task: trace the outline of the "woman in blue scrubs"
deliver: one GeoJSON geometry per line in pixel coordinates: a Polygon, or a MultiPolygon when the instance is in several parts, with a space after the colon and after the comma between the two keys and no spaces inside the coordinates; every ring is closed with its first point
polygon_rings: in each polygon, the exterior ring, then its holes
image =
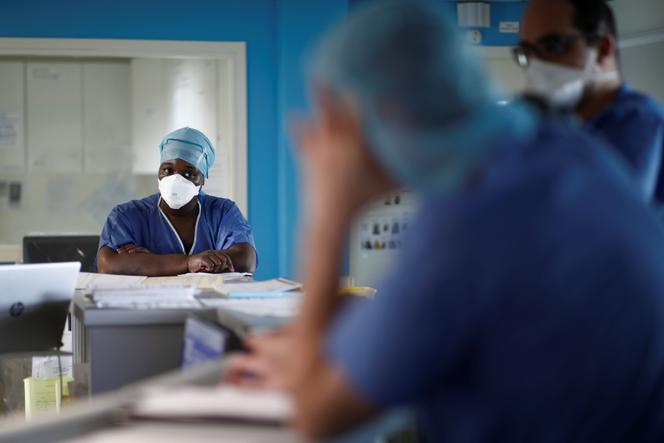
{"type": "Polygon", "coordinates": [[[288,330],[248,341],[253,352],[229,363],[227,377],[237,383],[286,389],[295,401],[294,424],[311,441],[347,431],[394,407],[414,406],[426,442],[465,443],[543,443],[548,442],[637,443],[664,442],[664,236],[661,225],[643,200],[626,166],[612,151],[582,131],[560,123],[541,121],[521,106],[498,107],[489,82],[439,1],[381,0],[359,7],[324,39],[313,67],[316,113],[299,127],[298,136],[303,172],[302,272],[305,290],[300,314],[288,330]],[[373,300],[339,305],[338,282],[349,226],[360,209],[383,192],[405,185],[419,193],[423,201],[399,260],[385,278],[373,300]]]}
{"type": "Polygon", "coordinates": [[[176,275],[191,272],[254,272],[257,260],[252,231],[250,226],[233,201],[227,199],[210,196],[200,191],[215,160],[215,149],[209,139],[197,129],[185,127],[172,132],[165,137],[160,145],[161,159],[158,175],[160,192],[139,200],[135,200],[116,206],[111,212],[102,231],[97,259],[99,272],[105,273],[156,276],[176,275]]]}

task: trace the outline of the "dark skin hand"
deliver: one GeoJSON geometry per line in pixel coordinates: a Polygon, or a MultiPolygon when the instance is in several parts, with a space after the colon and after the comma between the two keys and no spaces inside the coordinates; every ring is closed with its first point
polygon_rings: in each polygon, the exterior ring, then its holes
{"type": "MultiPolygon", "coordinates": [[[[533,0],[529,4],[523,17],[520,38],[522,42],[537,46],[543,37],[554,35],[577,35],[581,32],[574,25],[575,10],[573,4],[566,0],[533,0]]],[[[541,60],[566,66],[580,68],[585,66],[588,51],[593,48],[598,51],[598,58],[597,63],[601,72],[609,72],[618,71],[617,43],[613,37],[606,35],[591,43],[583,38],[576,39],[563,52],[554,54],[547,53],[538,55],[541,60]]],[[[577,115],[584,120],[589,120],[611,105],[617,96],[622,81],[619,77],[615,80],[588,86],[583,99],[576,111],[577,115]]]]}
{"type": "MultiPolygon", "coordinates": [[[[254,272],[256,265],[256,254],[253,246],[247,243],[238,243],[223,251],[209,250],[194,255],[176,254],[154,254],[140,245],[126,244],[115,250],[107,246],[101,248],[98,254],[98,271],[103,273],[156,276],[176,275],[191,272],[208,272],[212,273],[233,272],[254,272]]],[[[194,242],[196,225],[199,210],[198,197],[194,197],[191,201],[181,208],[172,210],[162,199],[160,202],[160,208],[174,227],[186,250],[190,250],[194,242]]],[[[160,165],[158,179],[174,174],[179,174],[198,186],[204,185],[204,176],[197,168],[185,161],[178,159],[164,162],[160,165]]]]}

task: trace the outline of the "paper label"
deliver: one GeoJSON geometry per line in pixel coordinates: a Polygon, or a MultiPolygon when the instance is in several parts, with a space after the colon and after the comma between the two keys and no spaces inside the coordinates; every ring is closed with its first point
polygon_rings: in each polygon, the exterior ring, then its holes
{"type": "Polygon", "coordinates": [[[520,23],[517,21],[504,21],[499,23],[499,32],[502,33],[519,33],[520,29],[520,23]]]}

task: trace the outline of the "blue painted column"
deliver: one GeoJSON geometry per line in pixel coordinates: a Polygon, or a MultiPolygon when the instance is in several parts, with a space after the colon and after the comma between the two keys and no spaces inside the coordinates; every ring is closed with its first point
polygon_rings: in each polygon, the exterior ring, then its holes
{"type": "Polygon", "coordinates": [[[278,223],[279,275],[296,277],[298,216],[299,206],[299,185],[297,167],[288,127],[289,116],[298,112],[305,112],[308,106],[306,63],[307,56],[313,49],[320,37],[329,26],[346,16],[348,8],[348,0],[327,0],[323,2],[307,0],[277,0],[278,88],[277,108],[278,122],[278,223]]]}

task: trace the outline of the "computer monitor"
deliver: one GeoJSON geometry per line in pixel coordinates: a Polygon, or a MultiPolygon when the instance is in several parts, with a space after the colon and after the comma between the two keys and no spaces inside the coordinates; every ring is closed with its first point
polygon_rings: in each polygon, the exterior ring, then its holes
{"type": "Polygon", "coordinates": [[[79,262],[24,265],[0,265],[0,353],[31,352],[45,351],[60,347],[63,332],[70,303],[75,291],[80,266],[79,262]]]}
{"type": "Polygon", "coordinates": [[[99,241],[99,236],[95,235],[87,235],[75,236],[69,235],[63,236],[36,235],[23,237],[23,262],[28,264],[37,263],[51,263],[77,261],[81,262],[81,272],[96,272],[96,257],[99,241]]]}

